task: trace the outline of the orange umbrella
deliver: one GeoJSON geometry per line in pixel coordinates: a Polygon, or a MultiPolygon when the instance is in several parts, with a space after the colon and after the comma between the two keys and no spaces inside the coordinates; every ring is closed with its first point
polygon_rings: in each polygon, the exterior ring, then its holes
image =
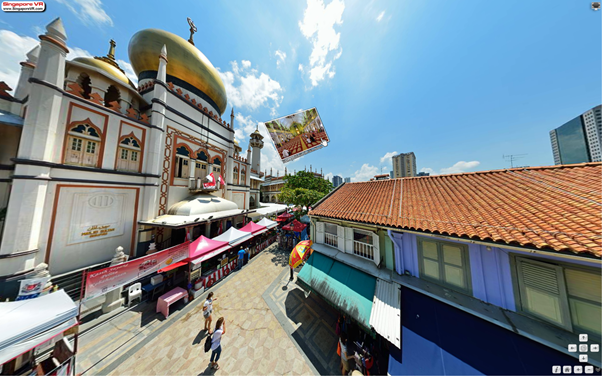
{"type": "Polygon", "coordinates": [[[314,243],[310,240],[305,240],[299,242],[292,251],[289,258],[289,265],[293,268],[298,267],[301,263],[311,252],[311,245],[314,243]]]}

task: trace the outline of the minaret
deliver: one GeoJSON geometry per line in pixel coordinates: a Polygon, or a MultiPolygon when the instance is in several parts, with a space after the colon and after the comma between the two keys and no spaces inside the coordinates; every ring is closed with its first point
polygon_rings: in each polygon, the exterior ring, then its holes
{"type": "Polygon", "coordinates": [[[231,116],[231,120],[230,125],[231,129],[234,129],[234,110],[232,107],[231,116]]]}
{"type": "MultiPolygon", "coordinates": [[[[152,94],[148,93],[144,96],[152,95],[152,98],[147,98],[148,102],[152,104],[152,115],[149,120],[154,127],[149,129],[149,137],[145,167],[144,172],[148,174],[157,175],[161,175],[162,171],[161,168],[162,164],[161,159],[164,155],[164,140],[165,118],[166,108],[160,103],[151,101],[156,98],[164,104],[167,100],[167,91],[166,87],[160,84],[156,84],[153,88],[152,94]]],[[[159,213],[159,199],[160,195],[159,186],[159,179],[155,177],[146,177],[145,182],[148,186],[144,190],[144,201],[142,205],[142,218],[149,220],[157,216],[166,213],[159,213]]],[[[159,83],[166,84],[166,67],[168,63],[167,50],[166,45],[163,45],[158,58],[158,68],[156,80],[159,83]]]]}
{"type": "MultiPolygon", "coordinates": [[[[21,67],[21,71],[18,83],[15,92],[14,97],[17,99],[22,100],[29,95],[30,87],[29,79],[32,77],[35,68],[38,61],[39,54],[41,49],[40,45],[38,45],[26,54],[27,60],[20,63],[21,67]]],[[[22,104],[15,101],[12,105],[11,111],[12,113],[20,115],[21,113],[22,104]]]]}
{"type": "MultiPolygon", "coordinates": [[[[64,88],[66,54],[70,51],[66,46],[67,35],[59,17],[46,26],[46,33],[40,36],[40,46],[38,59],[33,73],[26,115],[24,120],[18,153],[19,158],[42,162],[61,163],[61,153],[56,151],[62,146],[64,130],[59,124],[63,99],[62,89],[64,88]]],[[[0,262],[0,275],[14,275],[33,267],[37,256],[41,261],[46,250],[45,244],[40,244],[41,231],[45,224],[43,215],[47,198],[55,194],[48,195],[49,176],[51,176],[51,168],[45,163],[34,165],[17,164],[13,176],[27,176],[27,179],[13,179],[10,199],[5,220],[4,234],[0,248],[0,255],[9,255],[15,253],[26,253],[10,258],[10,262],[0,262]],[[25,252],[38,249],[40,254],[25,252]]]]}
{"type": "Polygon", "coordinates": [[[250,140],[249,144],[252,148],[252,157],[250,161],[252,170],[253,168],[258,174],[260,170],[261,160],[261,149],[264,147],[263,136],[259,133],[258,128],[250,135],[250,140]]]}

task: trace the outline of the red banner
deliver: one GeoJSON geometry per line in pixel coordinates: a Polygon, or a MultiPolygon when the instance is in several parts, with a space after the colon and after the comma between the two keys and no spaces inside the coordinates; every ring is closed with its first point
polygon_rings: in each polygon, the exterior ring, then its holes
{"type": "Polygon", "coordinates": [[[176,262],[184,260],[189,257],[189,241],[153,254],[99,270],[91,272],[87,275],[84,301],[97,297],[124,285],[135,281],[145,276],[155,272],[176,262]]]}

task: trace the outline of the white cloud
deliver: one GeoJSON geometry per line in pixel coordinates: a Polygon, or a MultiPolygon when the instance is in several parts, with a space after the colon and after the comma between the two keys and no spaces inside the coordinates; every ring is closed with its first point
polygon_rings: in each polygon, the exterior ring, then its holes
{"type": "Polygon", "coordinates": [[[392,157],[398,154],[397,150],[392,152],[387,152],[384,156],[380,158],[380,163],[392,163],[392,157]]]}
{"type": "Polygon", "coordinates": [[[334,175],[333,173],[328,173],[324,175],[325,179],[331,182],[332,182],[332,179],[334,175]]]}
{"type": "Polygon", "coordinates": [[[356,182],[367,181],[372,178],[376,175],[380,173],[378,167],[372,166],[368,165],[370,164],[364,163],[366,164],[363,164],[360,170],[355,171],[354,175],[350,178],[352,182],[356,182]]]}
{"type": "Polygon", "coordinates": [[[384,16],[385,15],[385,11],[382,11],[376,18],[377,22],[380,22],[384,16]]]}
{"type": "Polygon", "coordinates": [[[131,64],[123,60],[116,60],[119,65],[124,71],[127,77],[136,85],[138,84],[138,78],[135,73],[133,69],[131,64]]]}
{"type": "MultiPolygon", "coordinates": [[[[342,52],[340,45],[340,33],[334,31],[334,26],[342,24],[342,15],[345,8],[344,0],[332,0],[326,7],[323,0],[307,0],[307,8],[305,9],[303,21],[299,22],[299,26],[302,33],[312,44],[313,48],[309,60],[308,70],[312,86],[316,86],[327,77],[332,78],[335,74],[333,62],[341,56],[342,52]]],[[[303,71],[301,64],[299,69],[303,71]]]]}
{"type": "Polygon", "coordinates": [[[235,107],[244,107],[248,109],[253,110],[263,106],[271,109],[272,117],[275,114],[283,98],[282,94],[283,90],[279,82],[275,81],[268,75],[264,73],[260,73],[255,69],[251,69],[251,62],[243,59],[241,69],[236,61],[231,62],[232,67],[232,71],[224,72],[218,71],[225,85],[227,94],[231,105],[235,107]]]}
{"type": "Polygon", "coordinates": [[[303,64],[299,64],[299,68],[298,66],[299,71],[303,72],[304,69],[303,64]]]}
{"type": "MultiPolygon", "coordinates": [[[[236,113],[235,116],[234,130],[236,139],[237,139],[242,147],[242,144],[247,142],[247,139],[251,133],[255,131],[259,123],[250,116],[245,117],[240,113],[236,113]]],[[[243,152],[247,150],[244,148],[243,152]]]]}
{"type": "Polygon", "coordinates": [[[93,23],[99,26],[113,26],[113,21],[102,8],[102,2],[99,0],[58,0],[56,1],[66,6],[70,11],[78,16],[84,23],[88,24],[93,23]]]}
{"type": "Polygon", "coordinates": [[[285,52],[278,50],[275,52],[275,56],[278,58],[277,63],[277,67],[280,67],[281,64],[285,62],[287,56],[285,52]]]}
{"type": "Polygon", "coordinates": [[[452,167],[441,168],[438,173],[431,168],[423,168],[419,171],[423,172],[427,172],[432,175],[445,174],[451,174],[467,172],[467,170],[471,170],[480,165],[480,161],[470,161],[468,162],[464,161],[460,161],[451,166],[452,167]]]}
{"type": "Polygon", "coordinates": [[[88,51],[80,48],[74,47],[69,47],[69,52],[66,57],[66,60],[72,60],[78,57],[93,57],[88,51]]]}
{"type": "Polygon", "coordinates": [[[0,30],[0,50],[2,53],[0,56],[0,81],[4,81],[10,87],[15,91],[20,73],[20,67],[19,63],[26,60],[26,53],[33,49],[39,42],[39,40],[26,36],[20,36],[13,32],[8,30],[0,30]]]}

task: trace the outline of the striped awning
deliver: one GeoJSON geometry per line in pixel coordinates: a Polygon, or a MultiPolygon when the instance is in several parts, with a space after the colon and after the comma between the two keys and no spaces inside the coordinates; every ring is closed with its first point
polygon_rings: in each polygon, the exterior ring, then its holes
{"type": "Polygon", "coordinates": [[[377,279],[370,318],[370,327],[398,348],[401,348],[401,308],[401,286],[396,283],[385,281],[381,279],[377,279]]]}

